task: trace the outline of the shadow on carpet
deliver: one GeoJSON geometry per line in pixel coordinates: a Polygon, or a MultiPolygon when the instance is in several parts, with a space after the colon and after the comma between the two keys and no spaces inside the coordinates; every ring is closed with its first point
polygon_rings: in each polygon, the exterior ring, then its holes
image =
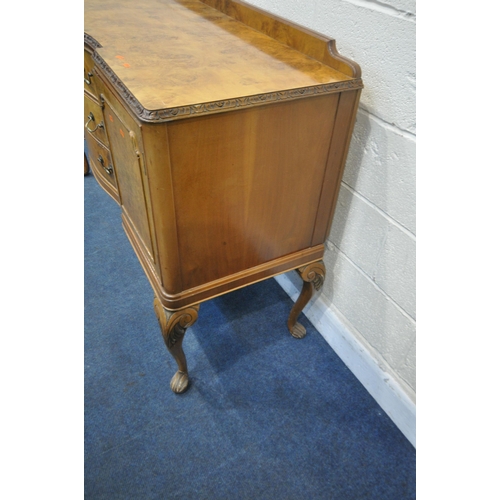
{"type": "Polygon", "coordinates": [[[191,385],[186,394],[174,395],[168,383],[178,367],[165,348],[153,308],[153,291],[122,229],[119,206],[100,188],[90,173],[85,179],[85,499],[197,499],[259,499],[402,500],[415,498],[415,450],[305,317],[299,318],[309,333],[301,341],[290,336],[285,324],[293,302],[273,278],[201,304],[198,321],[187,332],[183,343],[189,366],[191,385]]]}

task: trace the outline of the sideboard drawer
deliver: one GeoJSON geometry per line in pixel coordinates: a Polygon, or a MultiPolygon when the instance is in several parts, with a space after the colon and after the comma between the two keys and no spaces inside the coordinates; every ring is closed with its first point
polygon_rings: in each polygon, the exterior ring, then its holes
{"type": "Polygon", "coordinates": [[[117,188],[115,174],[115,169],[112,163],[110,151],[104,146],[90,136],[90,134],[86,133],[87,144],[89,152],[89,158],[94,175],[99,180],[111,185],[117,192],[117,188]]]}
{"type": "Polygon", "coordinates": [[[89,135],[90,135],[108,147],[109,143],[105,128],[102,110],[99,104],[88,96],[84,94],[84,106],[85,128],[89,135]]]}
{"type": "Polygon", "coordinates": [[[91,55],[88,51],[84,50],[84,90],[91,94],[97,99],[97,91],[95,87],[95,81],[96,77],[94,75],[93,71],[94,63],[91,55]]]}

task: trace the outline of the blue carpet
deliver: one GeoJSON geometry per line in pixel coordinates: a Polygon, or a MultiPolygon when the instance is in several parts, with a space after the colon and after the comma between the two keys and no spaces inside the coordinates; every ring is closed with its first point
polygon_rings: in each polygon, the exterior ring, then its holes
{"type": "Polygon", "coordinates": [[[99,187],[91,174],[85,177],[85,499],[207,499],[297,500],[301,499],[358,500],[362,499],[395,500],[415,499],[415,450],[304,316],[300,319],[309,332],[302,341],[290,337],[285,324],[293,302],[273,278],[201,304],[198,321],[187,332],[183,343],[189,366],[191,385],[186,394],[173,395],[168,382],[177,369],[164,344],[153,308],[153,291],[122,229],[119,206],[99,187]]]}

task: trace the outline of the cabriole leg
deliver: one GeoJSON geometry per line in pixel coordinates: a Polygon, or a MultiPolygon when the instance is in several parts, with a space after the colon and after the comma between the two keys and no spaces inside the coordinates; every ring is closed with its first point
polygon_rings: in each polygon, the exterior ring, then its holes
{"type": "Polygon", "coordinates": [[[319,291],[324,282],[326,271],[323,261],[319,261],[300,268],[296,270],[303,280],[303,286],[300,294],[290,313],[287,325],[292,336],[296,338],[303,338],[306,334],[306,330],[304,326],[297,322],[298,317],[313,295],[314,290],[319,291]]]}
{"type": "Polygon", "coordinates": [[[165,343],[170,353],[176,361],[178,366],[178,370],[173,377],[170,384],[172,391],[176,393],[181,393],[187,390],[189,382],[187,364],[185,354],[182,348],[182,343],[186,330],[195,323],[198,317],[199,304],[177,311],[169,311],[164,309],[159,300],[155,296],[154,303],[154,307],[160,326],[165,343]]]}
{"type": "Polygon", "coordinates": [[[84,175],[87,175],[89,172],[90,171],[87,157],[85,153],[84,154],[84,175]]]}

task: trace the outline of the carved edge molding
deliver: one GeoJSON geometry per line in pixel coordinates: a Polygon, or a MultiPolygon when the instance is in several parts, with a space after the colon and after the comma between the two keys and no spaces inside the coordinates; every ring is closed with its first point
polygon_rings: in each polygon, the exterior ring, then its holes
{"type": "Polygon", "coordinates": [[[84,44],[85,44],[93,48],[94,49],[102,47],[95,39],[86,33],[84,33],[84,44]]]}
{"type": "Polygon", "coordinates": [[[145,109],[99,54],[94,51],[93,59],[122,98],[139,119],[145,122],[162,122],[171,121],[193,115],[218,113],[236,108],[242,108],[280,101],[297,99],[316,95],[336,93],[346,90],[352,90],[364,88],[361,78],[338,82],[282,91],[231,99],[158,110],[149,110],[145,109]]]}

